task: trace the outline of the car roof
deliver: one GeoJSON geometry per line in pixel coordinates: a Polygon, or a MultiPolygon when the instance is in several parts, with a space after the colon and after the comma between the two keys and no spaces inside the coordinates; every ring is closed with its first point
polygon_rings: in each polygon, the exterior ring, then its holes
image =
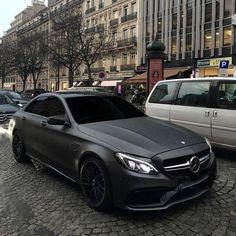
{"type": "Polygon", "coordinates": [[[210,81],[208,80],[213,81],[220,81],[218,80],[225,81],[236,81],[236,78],[230,77],[200,77],[198,78],[184,78],[178,79],[164,80],[158,81],[161,82],[171,82],[176,81],[174,82],[179,81],[210,81]]]}
{"type": "Polygon", "coordinates": [[[83,91],[69,90],[65,90],[63,91],[57,91],[53,93],[41,94],[44,95],[53,94],[57,94],[63,97],[63,98],[76,97],[94,96],[116,96],[109,93],[105,93],[93,91],[83,91]]]}

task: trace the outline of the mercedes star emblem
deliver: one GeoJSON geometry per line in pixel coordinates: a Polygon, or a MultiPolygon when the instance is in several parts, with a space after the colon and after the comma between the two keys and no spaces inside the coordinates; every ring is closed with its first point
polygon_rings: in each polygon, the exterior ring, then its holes
{"type": "Polygon", "coordinates": [[[198,157],[197,156],[193,156],[190,160],[190,168],[191,172],[196,173],[199,171],[200,167],[200,161],[198,157]]]}

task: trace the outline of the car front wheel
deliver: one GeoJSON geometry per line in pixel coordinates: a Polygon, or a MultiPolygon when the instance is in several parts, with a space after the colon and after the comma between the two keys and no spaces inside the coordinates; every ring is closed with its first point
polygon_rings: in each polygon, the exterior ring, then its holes
{"type": "Polygon", "coordinates": [[[106,210],[110,208],[112,204],[111,187],[108,175],[101,161],[100,161],[96,158],[92,157],[88,157],[84,162],[81,168],[80,172],[80,176],[81,188],[86,201],[90,207],[96,210],[102,211],[106,210]]]}
{"type": "Polygon", "coordinates": [[[21,137],[18,133],[19,132],[15,132],[13,135],[12,146],[12,148],[15,160],[20,163],[28,161],[28,159],[25,153],[25,147],[23,141],[21,137]]]}

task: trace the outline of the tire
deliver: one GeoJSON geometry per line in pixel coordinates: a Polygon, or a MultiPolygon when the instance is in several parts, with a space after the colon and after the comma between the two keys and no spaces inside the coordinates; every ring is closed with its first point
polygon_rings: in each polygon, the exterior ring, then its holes
{"type": "Polygon", "coordinates": [[[26,155],[24,143],[21,137],[18,132],[15,132],[13,135],[12,144],[12,148],[14,157],[17,162],[22,163],[27,162],[29,159],[26,155]]]}
{"type": "Polygon", "coordinates": [[[96,158],[92,157],[88,157],[84,162],[80,170],[80,179],[82,192],[88,205],[92,208],[99,211],[104,211],[109,209],[112,205],[112,201],[111,186],[109,178],[105,168],[101,161],[100,161],[96,158]]]}

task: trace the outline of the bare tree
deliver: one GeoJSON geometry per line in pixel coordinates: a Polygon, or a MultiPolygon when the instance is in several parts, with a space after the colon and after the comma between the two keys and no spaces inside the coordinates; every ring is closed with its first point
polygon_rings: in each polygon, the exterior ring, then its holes
{"type": "Polygon", "coordinates": [[[66,12],[62,11],[56,14],[57,15],[52,15],[52,30],[50,40],[49,42],[50,60],[55,66],[62,65],[68,68],[69,73],[68,82],[70,88],[73,84],[74,78],[74,72],[78,69],[81,64],[80,49],[79,41],[78,37],[80,33],[81,15],[80,11],[69,8],[66,12]]]}
{"type": "Polygon", "coordinates": [[[25,89],[27,80],[30,73],[29,66],[30,62],[27,54],[27,50],[26,50],[28,46],[26,43],[26,41],[23,37],[22,39],[18,39],[16,47],[14,54],[14,59],[15,69],[17,73],[20,77],[22,81],[23,87],[23,92],[25,89]]]}
{"type": "Polygon", "coordinates": [[[44,65],[47,59],[47,35],[44,34],[46,33],[35,33],[27,37],[21,37],[21,50],[25,52],[25,56],[27,65],[26,64],[27,69],[32,76],[33,79],[34,89],[37,87],[37,82],[42,71],[44,65]]]}
{"type": "Polygon", "coordinates": [[[81,46],[80,55],[81,53],[81,58],[83,63],[87,68],[88,76],[89,80],[88,81],[88,85],[91,86],[93,81],[91,68],[93,64],[97,62],[99,58],[101,58],[103,54],[107,53],[112,43],[112,37],[111,37],[109,32],[106,28],[104,24],[97,25],[96,27],[88,28],[85,21],[81,20],[82,24],[81,25],[81,29],[79,37],[79,43],[81,46]]]}
{"type": "Polygon", "coordinates": [[[1,86],[3,89],[6,77],[14,70],[13,61],[13,45],[9,43],[5,42],[1,42],[3,43],[0,43],[0,77],[2,81],[1,86]]]}

